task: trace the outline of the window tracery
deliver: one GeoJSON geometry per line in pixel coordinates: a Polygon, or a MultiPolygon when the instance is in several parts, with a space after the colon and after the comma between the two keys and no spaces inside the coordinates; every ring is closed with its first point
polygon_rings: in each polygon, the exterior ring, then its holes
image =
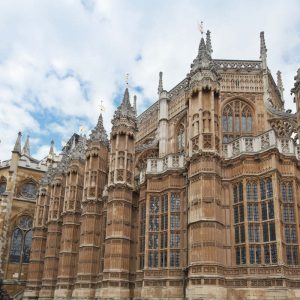
{"type": "Polygon", "coordinates": [[[28,181],[24,183],[21,188],[21,196],[25,198],[32,199],[34,199],[36,197],[37,193],[37,184],[35,182],[31,181],[28,181]]]}
{"type": "MultiPolygon", "coordinates": [[[[236,183],[233,187],[233,215],[236,256],[236,265],[246,264],[246,252],[249,253],[249,264],[259,264],[263,263],[268,264],[273,264],[277,263],[277,250],[276,241],[275,218],[274,209],[273,188],[272,177],[266,177],[259,181],[253,180],[248,180],[245,184],[245,191],[246,203],[243,199],[243,182],[236,183]],[[246,207],[247,216],[245,219],[245,208],[246,207]],[[246,241],[245,232],[247,232],[247,239],[246,241]],[[244,222],[246,218],[248,222],[244,222]]],[[[289,235],[293,238],[295,235],[292,231],[289,235]]],[[[284,214],[289,215],[289,211],[284,214]]]]}
{"type": "Polygon", "coordinates": [[[231,141],[234,139],[243,135],[251,135],[252,131],[253,123],[253,115],[252,110],[248,104],[243,101],[239,100],[234,100],[225,105],[222,116],[223,136],[223,142],[226,143],[231,141]]]}
{"type": "Polygon", "coordinates": [[[299,262],[299,257],[298,246],[296,226],[295,215],[294,201],[293,188],[293,182],[281,182],[281,208],[282,212],[283,232],[285,245],[285,249],[286,263],[290,265],[297,265],[299,262]]]}
{"type": "Polygon", "coordinates": [[[185,145],[185,128],[183,124],[182,124],[178,127],[177,134],[177,144],[178,152],[180,152],[184,151],[185,145]]]}
{"type": "Polygon", "coordinates": [[[9,255],[9,261],[15,263],[29,263],[31,247],[32,239],[32,218],[29,216],[21,216],[18,221],[15,228],[14,229],[12,234],[10,250],[9,255]]]}
{"type": "Polygon", "coordinates": [[[6,187],[7,183],[5,178],[2,177],[0,180],[0,195],[4,193],[6,191],[6,187]]]}

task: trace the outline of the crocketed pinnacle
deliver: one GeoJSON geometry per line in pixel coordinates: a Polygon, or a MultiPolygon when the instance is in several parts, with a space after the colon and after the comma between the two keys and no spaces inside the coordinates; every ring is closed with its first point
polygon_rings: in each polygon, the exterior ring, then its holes
{"type": "Polygon", "coordinates": [[[71,151],[70,155],[71,159],[76,159],[83,160],[85,159],[86,143],[86,137],[84,136],[79,136],[77,143],[73,149],[71,151]]]}
{"type": "Polygon", "coordinates": [[[51,140],[51,144],[49,152],[49,155],[53,155],[54,153],[54,140],[51,140]]]}
{"type": "Polygon", "coordinates": [[[159,80],[158,91],[158,95],[160,95],[160,94],[163,90],[163,72],[159,72],[159,80]]]}
{"type": "Polygon", "coordinates": [[[262,57],[266,55],[267,51],[265,40],[264,33],[263,31],[261,32],[260,33],[260,56],[262,60],[262,57]]]}
{"type": "Polygon", "coordinates": [[[191,71],[194,72],[198,70],[206,69],[207,70],[211,70],[214,68],[212,59],[211,54],[211,46],[210,44],[208,48],[206,44],[205,43],[204,38],[202,37],[199,44],[198,53],[197,57],[195,58],[191,66],[191,71]]]}
{"type": "Polygon", "coordinates": [[[28,156],[29,158],[30,154],[30,146],[29,139],[29,135],[27,135],[27,138],[22,150],[22,155],[28,156]]]}
{"type": "Polygon", "coordinates": [[[298,89],[299,91],[300,85],[300,67],[297,71],[297,73],[295,77],[294,78],[295,81],[294,86],[291,91],[292,93],[296,93],[297,91],[298,89]]]}
{"type": "Polygon", "coordinates": [[[98,140],[106,144],[108,144],[108,137],[105,129],[103,125],[103,120],[102,113],[100,113],[97,124],[93,130],[92,131],[90,135],[90,140],[98,140]]]}
{"type": "Polygon", "coordinates": [[[208,30],[206,34],[206,45],[207,49],[210,54],[213,52],[212,47],[211,40],[210,31],[208,30]]]}
{"type": "Polygon", "coordinates": [[[22,133],[20,132],[18,132],[18,136],[16,141],[15,144],[13,151],[14,152],[21,154],[21,139],[22,133]]]}
{"type": "Polygon", "coordinates": [[[280,92],[282,100],[283,100],[283,93],[284,89],[282,80],[281,71],[278,70],[277,73],[277,86],[280,92]]]}
{"type": "Polygon", "coordinates": [[[134,108],[134,107],[131,106],[128,88],[126,88],[124,94],[122,102],[115,112],[112,122],[114,124],[117,119],[124,118],[130,118],[136,120],[136,112],[134,108]]]}

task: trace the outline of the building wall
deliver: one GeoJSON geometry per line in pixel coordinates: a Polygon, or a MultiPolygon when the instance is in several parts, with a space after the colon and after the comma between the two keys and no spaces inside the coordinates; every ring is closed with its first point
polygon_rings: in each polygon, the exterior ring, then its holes
{"type": "Polygon", "coordinates": [[[300,299],[299,234],[300,145],[291,137],[290,125],[295,129],[295,116],[284,111],[277,87],[264,68],[261,61],[229,61],[215,60],[213,68],[207,51],[201,60],[195,59],[189,76],[168,93],[161,88],[158,101],[136,119],[129,101],[128,88],[114,118],[109,151],[108,145],[101,140],[91,138],[80,164],[71,158],[65,170],[52,178],[44,188],[50,191],[50,202],[38,202],[38,206],[50,211],[41,228],[37,221],[39,217],[37,209],[35,217],[35,233],[43,227],[46,250],[44,255],[38,240],[39,236],[35,234],[30,266],[34,272],[29,273],[25,299],[216,299],[300,299]],[[282,121],[285,125],[272,126],[274,119],[282,121]],[[73,189],[78,198],[69,195],[67,191],[73,189]],[[36,273],[42,274],[42,280],[37,279],[36,273]],[[60,191],[56,191],[59,182],[60,191]]]}

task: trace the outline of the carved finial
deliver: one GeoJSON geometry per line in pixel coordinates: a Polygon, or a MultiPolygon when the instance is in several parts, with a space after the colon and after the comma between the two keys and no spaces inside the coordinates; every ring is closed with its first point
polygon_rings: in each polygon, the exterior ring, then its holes
{"type": "Polygon", "coordinates": [[[100,113],[104,112],[105,110],[105,106],[103,104],[103,100],[101,100],[100,103],[100,113]]]}
{"type": "Polygon", "coordinates": [[[84,135],[86,129],[85,128],[82,124],[79,128],[79,134],[80,136],[84,135]]]}
{"type": "Polygon", "coordinates": [[[278,70],[277,73],[277,86],[280,92],[282,101],[283,101],[283,90],[284,92],[283,84],[282,80],[281,71],[278,70]]]}
{"type": "Polygon", "coordinates": [[[54,140],[51,140],[50,150],[49,151],[49,155],[53,155],[54,153],[54,140]]]}
{"type": "Polygon", "coordinates": [[[128,88],[129,80],[129,73],[126,73],[125,80],[126,88],[128,88]]]}
{"type": "Polygon", "coordinates": [[[30,148],[29,139],[29,135],[27,135],[26,141],[23,147],[22,151],[22,155],[30,156],[30,148]]]}
{"type": "Polygon", "coordinates": [[[211,31],[207,30],[206,37],[206,45],[207,49],[210,54],[213,52],[212,48],[211,39],[210,32],[211,31]]]}
{"type": "Polygon", "coordinates": [[[163,72],[159,72],[159,79],[158,92],[159,96],[160,94],[163,90],[163,72]]]}
{"type": "Polygon", "coordinates": [[[199,24],[198,22],[198,29],[200,32],[203,37],[204,30],[203,27],[203,22],[202,20],[199,24]]]}
{"type": "Polygon", "coordinates": [[[21,154],[21,139],[22,133],[20,132],[18,132],[18,136],[14,147],[13,152],[17,152],[17,153],[21,154]]]}

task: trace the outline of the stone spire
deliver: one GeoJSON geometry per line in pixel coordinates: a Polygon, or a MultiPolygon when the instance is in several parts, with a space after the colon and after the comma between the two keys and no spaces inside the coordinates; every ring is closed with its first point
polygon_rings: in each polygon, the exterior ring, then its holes
{"type": "Polygon", "coordinates": [[[158,95],[160,95],[160,94],[163,90],[163,72],[159,72],[159,80],[158,91],[158,95]]]}
{"type": "Polygon", "coordinates": [[[15,152],[21,154],[21,139],[22,133],[20,132],[18,132],[18,136],[16,141],[15,144],[14,148],[12,152],[15,152]]]}
{"type": "MultiPolygon", "coordinates": [[[[194,73],[198,71],[196,70],[204,70],[202,69],[209,70],[213,70],[214,68],[214,66],[211,55],[211,45],[206,45],[203,37],[201,37],[201,38],[198,50],[198,54],[191,65],[191,72],[194,73]]],[[[209,42],[210,44],[210,39],[209,42]]]]}
{"type": "Polygon", "coordinates": [[[115,112],[112,122],[114,126],[115,121],[122,118],[127,118],[131,119],[136,120],[136,113],[134,109],[131,105],[130,103],[130,99],[129,94],[128,87],[126,87],[123,98],[122,102],[115,112]]]}
{"type": "Polygon", "coordinates": [[[134,102],[133,107],[135,111],[136,113],[137,111],[137,97],[138,96],[134,95],[134,102]]]}
{"type": "Polygon", "coordinates": [[[210,54],[214,51],[212,49],[211,40],[210,31],[208,30],[206,34],[206,45],[207,49],[210,54]]]}
{"type": "Polygon", "coordinates": [[[54,153],[54,140],[51,140],[51,144],[49,152],[49,155],[53,155],[54,153]]]}
{"type": "Polygon", "coordinates": [[[277,73],[277,86],[280,92],[281,96],[281,100],[284,101],[283,94],[284,89],[283,86],[282,78],[281,73],[282,75],[281,71],[278,70],[277,73]]]}
{"type": "Polygon", "coordinates": [[[72,149],[70,154],[71,158],[72,159],[85,160],[86,141],[86,137],[84,136],[79,136],[77,143],[73,149],[72,149]]]}
{"type": "Polygon", "coordinates": [[[27,135],[27,138],[22,150],[22,155],[28,156],[29,158],[30,154],[30,146],[29,139],[29,135],[27,135]]]}
{"type": "Polygon", "coordinates": [[[97,124],[90,134],[90,138],[89,139],[90,141],[95,140],[99,140],[106,144],[108,144],[108,139],[106,131],[103,125],[103,120],[102,113],[100,113],[97,124]]]}
{"type": "Polygon", "coordinates": [[[262,32],[264,31],[260,32],[260,58],[262,61],[263,65],[263,69],[266,69],[267,67],[267,60],[266,62],[267,56],[267,50],[265,41],[264,32],[262,32]]]}

